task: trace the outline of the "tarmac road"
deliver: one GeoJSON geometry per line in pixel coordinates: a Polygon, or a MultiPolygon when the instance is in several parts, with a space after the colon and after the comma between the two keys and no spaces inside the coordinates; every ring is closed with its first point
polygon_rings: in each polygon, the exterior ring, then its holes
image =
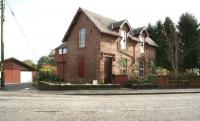
{"type": "Polygon", "coordinates": [[[62,95],[50,93],[38,93],[35,91],[0,91],[0,121],[200,121],[200,93],[175,94],[171,94],[137,95],[62,95]]]}

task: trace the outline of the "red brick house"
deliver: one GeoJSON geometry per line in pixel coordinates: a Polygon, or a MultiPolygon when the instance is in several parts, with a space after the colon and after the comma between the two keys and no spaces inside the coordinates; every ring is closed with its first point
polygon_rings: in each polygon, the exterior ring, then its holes
{"type": "Polygon", "coordinates": [[[134,30],[129,24],[128,20],[117,21],[97,14],[86,10],[81,8],[79,8],[72,21],[62,41],[64,43],[56,49],[56,53],[55,55],[57,63],[58,71],[59,75],[65,80],[70,83],[92,83],[93,80],[97,80],[101,83],[116,83],[119,77],[122,81],[126,81],[128,77],[123,75],[129,75],[131,66],[135,64],[137,69],[138,77],[143,78],[150,72],[151,65],[155,64],[154,63],[155,57],[155,48],[157,45],[154,41],[150,39],[147,31],[143,28],[139,28],[134,30]],[[61,55],[62,48],[67,48],[67,52],[61,55]],[[124,62],[121,64],[119,63],[124,62]]]}
{"type": "Polygon", "coordinates": [[[55,49],[55,53],[54,56],[55,54],[55,58],[57,65],[57,74],[60,78],[65,79],[66,79],[66,73],[67,69],[66,71],[67,67],[67,47],[66,42],[63,42],[62,44],[55,49]]]}
{"type": "Polygon", "coordinates": [[[20,61],[14,58],[10,58],[5,60],[4,61],[4,71],[5,83],[25,83],[32,82],[34,79],[36,75],[35,69],[28,65],[23,62],[20,61]]]}

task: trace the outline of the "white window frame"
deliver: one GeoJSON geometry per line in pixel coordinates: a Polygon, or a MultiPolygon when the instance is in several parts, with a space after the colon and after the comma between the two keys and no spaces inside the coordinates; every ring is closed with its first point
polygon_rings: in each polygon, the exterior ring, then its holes
{"type": "Polygon", "coordinates": [[[67,53],[67,48],[63,48],[63,54],[67,53]]]}
{"type": "Polygon", "coordinates": [[[139,64],[139,69],[140,67],[139,72],[140,78],[144,78],[144,61],[140,61],[139,64]],[[142,63],[142,68],[141,66],[142,63]],[[141,73],[142,71],[142,75],[141,73]]]}
{"type": "Polygon", "coordinates": [[[62,54],[63,52],[62,48],[59,48],[59,54],[62,54]]]}
{"type": "Polygon", "coordinates": [[[144,39],[146,39],[142,36],[140,36],[140,49],[141,53],[144,53],[145,49],[145,48],[144,45],[145,47],[144,43],[144,39]]]}
{"type": "Polygon", "coordinates": [[[86,28],[81,28],[79,32],[79,46],[80,48],[84,48],[85,47],[86,33],[86,28]]]}
{"type": "Polygon", "coordinates": [[[121,74],[126,75],[127,73],[127,58],[122,58],[125,62],[125,64],[123,65],[121,65],[121,74]]]}
{"type": "Polygon", "coordinates": [[[121,49],[126,49],[127,47],[127,42],[126,31],[122,30],[121,29],[120,34],[122,38],[120,42],[121,49]]]}

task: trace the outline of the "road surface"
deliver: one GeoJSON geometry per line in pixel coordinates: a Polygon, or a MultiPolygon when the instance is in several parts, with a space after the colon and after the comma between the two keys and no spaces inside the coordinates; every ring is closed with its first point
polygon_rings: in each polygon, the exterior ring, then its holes
{"type": "Polygon", "coordinates": [[[74,96],[70,95],[60,95],[52,93],[47,94],[39,93],[36,91],[26,91],[0,91],[0,121],[200,121],[200,93],[188,94],[168,94],[146,95],[89,95],[91,96],[83,95],[84,96],[78,95],[74,96]]]}

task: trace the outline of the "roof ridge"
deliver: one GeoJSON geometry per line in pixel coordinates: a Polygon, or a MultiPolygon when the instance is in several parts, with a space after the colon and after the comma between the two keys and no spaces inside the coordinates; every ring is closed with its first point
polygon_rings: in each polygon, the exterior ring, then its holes
{"type": "Polygon", "coordinates": [[[87,13],[88,12],[89,12],[96,15],[104,18],[109,19],[113,21],[116,21],[117,23],[117,20],[115,20],[106,16],[104,16],[98,13],[85,9],[81,7],[79,7],[80,9],[87,13]]]}

